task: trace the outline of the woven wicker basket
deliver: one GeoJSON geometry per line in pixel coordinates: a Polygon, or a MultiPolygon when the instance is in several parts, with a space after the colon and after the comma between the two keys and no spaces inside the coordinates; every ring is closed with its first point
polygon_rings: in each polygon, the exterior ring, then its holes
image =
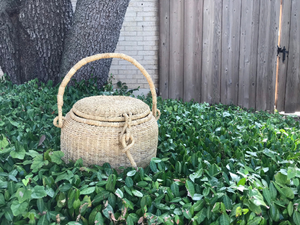
{"type": "Polygon", "coordinates": [[[157,123],[160,113],[157,107],[156,91],[151,78],[145,69],[134,59],[124,54],[112,53],[104,53],[85,58],[78,62],[68,73],[60,85],[57,97],[58,105],[58,116],[54,119],[53,124],[61,129],[61,149],[65,154],[63,159],[67,162],[71,160],[75,161],[81,157],[86,165],[101,165],[107,161],[112,167],[117,169],[122,166],[145,167],[149,165],[151,158],[156,156],[158,136],[158,128],[157,123]],[[126,60],[130,62],[138,68],[146,78],[150,86],[153,103],[151,112],[148,105],[140,100],[131,97],[119,96],[95,96],[82,99],[75,103],[73,107],[65,117],[62,116],[63,97],[66,85],[79,68],[87,63],[104,58],[118,58],[126,60]]]}

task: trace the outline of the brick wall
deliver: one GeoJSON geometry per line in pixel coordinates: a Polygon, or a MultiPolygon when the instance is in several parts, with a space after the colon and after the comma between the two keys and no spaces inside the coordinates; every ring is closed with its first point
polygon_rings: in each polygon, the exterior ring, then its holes
{"type": "MultiPolygon", "coordinates": [[[[115,52],[119,52],[124,53],[134,58],[142,64],[151,76],[156,87],[158,87],[158,39],[159,35],[158,30],[158,0],[131,0],[125,17],[118,44],[115,52]]],[[[129,63],[125,61],[114,59],[112,64],[110,73],[114,74],[116,81],[120,80],[126,83],[131,89],[140,86],[140,89],[145,89],[144,92],[149,89],[149,87],[146,80],[139,70],[129,63]]]]}
{"type": "MultiPolygon", "coordinates": [[[[125,17],[118,44],[115,52],[118,52],[126,54],[134,58],[142,64],[151,76],[156,87],[158,87],[158,20],[158,0],[131,0],[125,17]]],[[[146,80],[139,70],[127,61],[123,61],[118,59],[113,59],[110,73],[114,75],[115,78],[114,82],[121,81],[126,83],[131,88],[135,88],[139,86],[141,90],[145,93],[149,88],[146,80]]],[[[75,11],[76,0],[72,0],[73,8],[75,11]]],[[[0,76],[2,72],[0,68],[0,76]]]]}

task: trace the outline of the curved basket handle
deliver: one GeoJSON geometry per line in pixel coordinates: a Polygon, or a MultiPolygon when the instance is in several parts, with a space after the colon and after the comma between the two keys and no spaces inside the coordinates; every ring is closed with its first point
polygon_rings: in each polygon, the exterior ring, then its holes
{"type": "Polygon", "coordinates": [[[159,110],[157,108],[157,98],[154,84],[150,76],[143,66],[133,58],[124,54],[118,53],[105,53],[101,54],[97,54],[89,57],[84,58],[74,65],[67,74],[60,85],[57,97],[58,111],[58,117],[57,117],[53,120],[53,124],[57,127],[62,128],[63,124],[64,117],[62,115],[63,97],[65,89],[65,88],[74,74],[75,74],[78,69],[90,62],[92,62],[100,59],[113,58],[118,58],[123,59],[131,63],[139,69],[146,78],[149,85],[152,96],[153,105],[152,106],[152,113],[155,118],[158,119],[160,114],[159,110]],[[57,121],[58,119],[58,123],[57,125],[57,121]]]}

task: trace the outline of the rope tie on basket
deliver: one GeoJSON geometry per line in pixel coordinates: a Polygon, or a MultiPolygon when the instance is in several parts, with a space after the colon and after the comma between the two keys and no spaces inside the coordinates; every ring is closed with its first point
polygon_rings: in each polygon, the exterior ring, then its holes
{"type": "Polygon", "coordinates": [[[125,124],[121,133],[120,140],[121,143],[123,147],[122,151],[126,154],[130,161],[133,167],[137,168],[137,166],[129,150],[134,144],[134,140],[132,135],[131,132],[132,115],[131,111],[128,116],[126,113],[124,114],[123,115],[125,119],[125,124]]]}
{"type": "Polygon", "coordinates": [[[159,119],[161,115],[161,113],[159,109],[156,109],[156,117],[155,115],[156,120],[160,120],[159,119]]]}

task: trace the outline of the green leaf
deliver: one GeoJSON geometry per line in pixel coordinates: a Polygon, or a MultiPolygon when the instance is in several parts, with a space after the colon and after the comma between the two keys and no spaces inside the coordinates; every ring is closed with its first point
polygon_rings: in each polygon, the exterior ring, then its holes
{"type": "Polygon", "coordinates": [[[207,216],[207,212],[206,208],[203,208],[201,211],[196,214],[197,218],[198,225],[199,224],[200,224],[205,220],[207,216]]]}
{"type": "Polygon", "coordinates": [[[32,162],[31,169],[34,171],[32,172],[37,172],[42,166],[43,168],[43,166],[45,162],[43,158],[43,155],[38,155],[40,156],[36,156],[33,160],[33,164],[32,162]]]}
{"type": "Polygon", "coordinates": [[[104,190],[102,191],[98,194],[97,194],[93,200],[95,204],[100,202],[101,201],[102,201],[108,198],[108,197],[110,193],[109,191],[104,190]]]}
{"type": "Polygon", "coordinates": [[[271,203],[271,194],[268,188],[264,188],[263,191],[263,195],[266,200],[269,206],[271,203]]]}
{"type": "Polygon", "coordinates": [[[300,225],[300,213],[296,211],[294,211],[293,218],[293,220],[296,225],[300,225]]]}
{"type": "Polygon", "coordinates": [[[195,189],[193,183],[191,181],[187,180],[186,181],[185,185],[188,192],[188,196],[193,197],[195,193],[195,189]]]}
{"type": "Polygon", "coordinates": [[[192,174],[189,176],[192,181],[194,182],[195,180],[196,179],[201,177],[203,173],[203,169],[201,167],[201,169],[196,172],[197,173],[192,174]]]}
{"type": "Polygon", "coordinates": [[[47,194],[43,186],[35,186],[32,190],[31,198],[34,199],[42,198],[46,196],[47,196],[47,194]]]}
{"type": "Polygon", "coordinates": [[[127,176],[130,177],[135,175],[136,174],[136,170],[132,170],[128,172],[127,171],[127,176]]]}
{"type": "Polygon", "coordinates": [[[287,198],[291,199],[295,199],[293,198],[295,197],[293,192],[291,188],[287,187],[283,187],[281,190],[287,198]]]}
{"type": "Polygon", "coordinates": [[[290,201],[287,208],[288,213],[290,217],[292,216],[293,212],[293,203],[290,201]]]}
{"type": "Polygon", "coordinates": [[[261,217],[254,217],[252,220],[248,221],[247,225],[256,225],[260,224],[260,223],[262,219],[261,217]]]}
{"type": "Polygon", "coordinates": [[[33,150],[28,150],[30,151],[26,152],[26,155],[28,155],[32,157],[33,158],[42,154],[38,152],[33,150]]]}
{"type": "Polygon", "coordinates": [[[223,213],[220,217],[220,225],[230,225],[230,219],[228,215],[226,214],[228,213],[223,213]]]}
{"type": "Polygon", "coordinates": [[[80,195],[88,195],[94,192],[95,191],[95,187],[88,187],[90,188],[86,188],[80,191],[80,195]]]}
{"type": "Polygon", "coordinates": [[[9,209],[5,210],[5,215],[4,213],[5,218],[9,221],[13,221],[13,214],[11,210],[12,209],[9,209]]]}
{"type": "Polygon", "coordinates": [[[278,172],[274,177],[276,182],[280,183],[278,184],[282,184],[284,185],[289,183],[290,182],[287,176],[288,175],[285,175],[280,172],[278,172]]]}
{"type": "Polygon", "coordinates": [[[289,180],[295,177],[296,177],[297,173],[297,169],[294,167],[289,167],[287,173],[287,179],[289,180]]]}
{"type": "Polygon", "coordinates": [[[73,166],[78,167],[82,167],[83,166],[83,162],[82,158],[79,158],[75,163],[75,165],[73,166]]]}
{"type": "Polygon", "coordinates": [[[172,183],[171,188],[172,191],[175,197],[179,197],[180,196],[179,192],[179,188],[177,184],[176,183],[172,183]]]}
{"type": "Polygon", "coordinates": [[[117,196],[118,197],[122,199],[124,195],[122,191],[118,188],[115,193],[117,196]]]}
{"type": "Polygon", "coordinates": [[[0,152],[4,150],[8,145],[9,144],[5,136],[3,134],[2,137],[4,139],[0,140],[0,152]]]}
{"type": "Polygon", "coordinates": [[[47,219],[46,215],[43,215],[39,220],[37,224],[38,225],[49,225],[49,221],[47,219]]]}
{"type": "Polygon", "coordinates": [[[237,184],[237,186],[241,186],[239,185],[244,186],[246,183],[246,178],[242,178],[242,180],[241,178],[237,184]]]}
{"type": "Polygon", "coordinates": [[[143,194],[140,192],[136,190],[132,190],[132,192],[135,196],[139,197],[143,197],[143,194]]]}
{"type": "Polygon", "coordinates": [[[158,163],[162,161],[161,159],[157,158],[156,159],[155,157],[150,160],[154,162],[154,163],[158,163]]]}
{"type": "Polygon", "coordinates": [[[16,193],[16,197],[18,198],[19,203],[21,203],[31,198],[31,192],[32,194],[31,190],[27,190],[23,188],[19,188],[16,193]]]}
{"type": "Polygon", "coordinates": [[[12,158],[15,158],[23,160],[25,156],[26,151],[25,151],[24,147],[19,144],[18,144],[15,149],[15,151],[11,151],[10,154],[12,158]]]}
{"type": "Polygon", "coordinates": [[[131,187],[133,186],[133,181],[130,177],[126,177],[125,182],[126,186],[130,188],[131,187]]]}
{"type": "Polygon", "coordinates": [[[104,225],[104,220],[101,213],[99,211],[96,215],[95,220],[95,225],[104,225]]]}
{"type": "Polygon", "coordinates": [[[279,212],[275,204],[272,203],[270,206],[270,215],[272,219],[276,222],[280,221],[279,220],[279,212]]]}
{"type": "Polygon", "coordinates": [[[114,192],[115,187],[116,183],[116,176],[115,174],[111,174],[108,178],[106,185],[106,190],[113,192],[114,192]]]}
{"type": "Polygon", "coordinates": [[[226,208],[226,209],[230,209],[231,211],[232,207],[232,204],[230,199],[226,194],[223,198],[223,202],[226,208]]]}
{"type": "Polygon", "coordinates": [[[192,216],[191,211],[190,209],[182,209],[183,214],[186,219],[191,220],[192,216]]]}
{"type": "Polygon", "coordinates": [[[53,151],[55,152],[51,152],[49,155],[51,159],[52,162],[58,164],[62,164],[62,162],[63,162],[61,158],[65,155],[64,154],[62,151],[53,151]]]}
{"type": "Polygon", "coordinates": [[[27,212],[28,202],[24,202],[20,203],[17,201],[13,201],[12,206],[11,204],[11,209],[14,216],[22,215],[23,213],[27,212]]]}
{"type": "Polygon", "coordinates": [[[277,191],[274,185],[273,186],[273,182],[270,182],[270,187],[269,187],[272,201],[273,200],[275,200],[277,195],[277,191]]]}

